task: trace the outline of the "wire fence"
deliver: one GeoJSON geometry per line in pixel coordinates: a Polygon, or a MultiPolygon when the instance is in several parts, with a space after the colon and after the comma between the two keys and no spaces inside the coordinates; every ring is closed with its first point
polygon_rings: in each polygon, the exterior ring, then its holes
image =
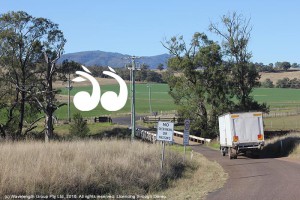
{"type": "Polygon", "coordinates": [[[300,110],[298,109],[294,110],[296,111],[282,112],[276,112],[264,113],[263,116],[265,118],[275,118],[280,117],[295,116],[300,115],[300,110]]]}

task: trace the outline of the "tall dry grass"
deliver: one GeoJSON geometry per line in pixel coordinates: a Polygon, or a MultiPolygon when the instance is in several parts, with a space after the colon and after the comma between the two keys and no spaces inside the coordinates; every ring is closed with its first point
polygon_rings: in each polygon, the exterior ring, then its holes
{"type": "Polygon", "coordinates": [[[122,194],[146,194],[160,190],[167,187],[169,180],[179,178],[185,168],[180,155],[172,151],[167,151],[166,154],[165,170],[162,177],[160,173],[160,162],[161,146],[138,142],[122,141],[112,141],[83,141],[61,142],[52,142],[48,144],[40,142],[28,142],[2,143],[0,146],[0,195],[19,194],[122,194]]]}
{"type": "Polygon", "coordinates": [[[266,144],[262,151],[262,155],[266,157],[284,157],[288,156],[291,157],[300,158],[300,133],[293,133],[283,136],[277,136],[270,139],[266,140],[266,144]]]}

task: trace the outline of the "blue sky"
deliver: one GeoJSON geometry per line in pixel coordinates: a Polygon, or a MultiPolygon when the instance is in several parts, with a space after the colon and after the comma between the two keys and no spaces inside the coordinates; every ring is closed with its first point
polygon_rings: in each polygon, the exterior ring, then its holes
{"type": "Polygon", "coordinates": [[[87,0],[42,0],[1,0],[0,5],[0,13],[11,11],[23,10],[33,16],[49,18],[54,22],[59,24],[60,28],[64,33],[68,41],[65,47],[65,53],[93,50],[98,50],[123,53],[141,56],[151,56],[169,52],[160,44],[164,39],[176,35],[183,35],[186,41],[190,40],[194,32],[205,32],[211,39],[220,40],[220,38],[209,32],[208,27],[210,21],[214,22],[219,21],[220,17],[228,12],[237,11],[247,17],[251,17],[251,23],[253,27],[249,49],[253,52],[252,62],[262,62],[266,64],[278,61],[287,61],[300,63],[300,2],[296,0],[279,1],[271,0],[254,0],[250,1],[230,0],[186,0],[182,1],[174,0],[87,0]]]}

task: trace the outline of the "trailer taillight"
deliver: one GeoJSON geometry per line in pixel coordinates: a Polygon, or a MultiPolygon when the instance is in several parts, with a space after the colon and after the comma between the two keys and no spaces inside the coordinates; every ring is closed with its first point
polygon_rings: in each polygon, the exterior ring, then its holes
{"type": "Polygon", "coordinates": [[[234,136],[233,138],[233,142],[238,142],[238,136],[234,136]]]}
{"type": "Polygon", "coordinates": [[[258,140],[263,140],[263,135],[261,134],[258,135],[258,140]]]}

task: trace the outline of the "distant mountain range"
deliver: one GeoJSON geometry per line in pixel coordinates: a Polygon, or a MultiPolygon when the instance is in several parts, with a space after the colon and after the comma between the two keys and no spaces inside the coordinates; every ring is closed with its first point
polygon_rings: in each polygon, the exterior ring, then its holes
{"type": "MultiPolygon", "coordinates": [[[[131,63],[131,60],[127,60],[123,58],[129,58],[129,55],[118,53],[107,52],[101,51],[83,51],[85,52],[81,52],[73,53],[63,54],[58,62],[61,63],[63,60],[68,59],[69,61],[73,61],[77,62],[86,66],[104,66],[119,67],[124,67],[126,63],[131,63]]],[[[143,56],[139,59],[136,60],[137,63],[149,65],[151,69],[156,69],[159,64],[163,64],[165,68],[167,66],[167,62],[171,55],[167,54],[160,54],[162,55],[150,56],[143,56]]]]}

